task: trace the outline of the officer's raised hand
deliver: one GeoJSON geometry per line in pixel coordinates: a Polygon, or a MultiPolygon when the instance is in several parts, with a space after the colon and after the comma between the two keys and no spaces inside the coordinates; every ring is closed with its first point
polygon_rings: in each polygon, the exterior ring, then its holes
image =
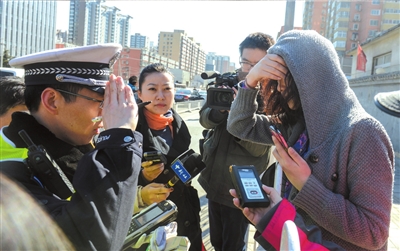
{"type": "Polygon", "coordinates": [[[104,127],[105,129],[116,128],[126,128],[130,129],[135,130],[137,125],[138,119],[138,108],[131,89],[128,85],[125,85],[121,77],[116,77],[115,75],[111,75],[105,89],[103,109],[102,114],[104,127]]]}

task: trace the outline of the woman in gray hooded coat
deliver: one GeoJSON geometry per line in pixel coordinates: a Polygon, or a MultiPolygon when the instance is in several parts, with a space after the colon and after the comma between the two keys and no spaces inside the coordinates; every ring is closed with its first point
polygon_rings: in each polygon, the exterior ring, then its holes
{"type": "MultiPolygon", "coordinates": [[[[306,225],[315,225],[320,227],[323,239],[336,243],[347,250],[386,250],[388,241],[393,182],[394,162],[394,154],[391,142],[383,126],[362,108],[340,67],[338,56],[331,42],[314,31],[289,31],[281,36],[275,45],[268,50],[268,54],[250,71],[231,107],[227,128],[230,133],[238,138],[268,145],[273,143],[277,146],[273,153],[283,170],[282,197],[294,205],[298,214],[303,218],[306,225]],[[256,96],[258,92],[258,83],[263,84],[263,93],[266,97],[269,116],[256,114],[256,96]],[[282,133],[289,147],[286,152],[269,130],[270,125],[276,126],[282,133]]],[[[261,219],[256,227],[263,238],[276,248],[267,233],[273,230],[270,220],[261,219]]],[[[286,217],[282,213],[267,218],[286,217]]]]}

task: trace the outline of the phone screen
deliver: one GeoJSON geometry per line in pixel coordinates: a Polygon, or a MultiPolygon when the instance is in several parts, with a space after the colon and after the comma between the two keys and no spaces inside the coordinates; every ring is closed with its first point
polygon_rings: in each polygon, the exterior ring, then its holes
{"type": "Polygon", "coordinates": [[[240,179],[241,182],[245,192],[248,199],[264,199],[264,197],[258,183],[254,173],[252,169],[239,169],[238,172],[240,179]]]}
{"type": "Polygon", "coordinates": [[[164,212],[157,206],[155,207],[149,211],[145,213],[136,219],[141,225],[145,225],[146,224],[164,212]]]}

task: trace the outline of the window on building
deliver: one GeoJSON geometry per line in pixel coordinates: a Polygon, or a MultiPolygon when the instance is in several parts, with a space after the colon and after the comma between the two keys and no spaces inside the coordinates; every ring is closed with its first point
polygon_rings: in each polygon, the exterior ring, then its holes
{"type": "Polygon", "coordinates": [[[360,21],[360,14],[355,14],[354,17],[354,21],[360,21]]]}
{"type": "Polygon", "coordinates": [[[390,68],[391,64],[391,52],[384,54],[373,58],[373,74],[377,74],[384,73],[390,68]]]}
{"type": "Polygon", "coordinates": [[[372,4],[377,5],[381,4],[380,3],[380,0],[373,0],[372,3],[372,4]]]}
{"type": "Polygon", "coordinates": [[[356,23],[354,24],[353,25],[353,30],[358,30],[359,29],[359,25],[360,24],[356,23]]]}
{"type": "Polygon", "coordinates": [[[334,38],[346,38],[347,36],[347,32],[345,31],[338,31],[334,34],[334,38]]]}
{"type": "Polygon", "coordinates": [[[344,21],[340,21],[335,24],[335,28],[347,28],[349,24],[348,22],[344,21]]]}
{"type": "Polygon", "coordinates": [[[362,9],[361,4],[356,4],[356,6],[355,7],[357,11],[361,11],[362,9]]]}
{"type": "Polygon", "coordinates": [[[378,9],[374,9],[372,10],[371,11],[371,15],[378,16],[380,15],[380,10],[378,9]]]}
{"type": "Polygon", "coordinates": [[[352,34],[351,40],[355,41],[358,40],[358,33],[355,32],[353,33],[352,34]]]}
{"type": "Polygon", "coordinates": [[[357,47],[357,44],[356,43],[352,43],[351,46],[352,50],[353,49],[357,47]]]}
{"type": "Polygon", "coordinates": [[[370,30],[368,34],[369,37],[371,37],[375,36],[376,32],[376,30],[370,30]]]}
{"type": "Polygon", "coordinates": [[[378,26],[378,20],[370,20],[370,25],[373,26],[378,26]]]}
{"type": "Polygon", "coordinates": [[[346,41],[335,41],[333,44],[335,48],[345,48],[346,44],[346,41]]]}

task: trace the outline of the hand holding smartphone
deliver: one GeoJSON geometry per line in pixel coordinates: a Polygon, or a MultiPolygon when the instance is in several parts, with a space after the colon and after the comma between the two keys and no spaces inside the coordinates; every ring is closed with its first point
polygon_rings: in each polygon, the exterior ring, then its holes
{"type": "Polygon", "coordinates": [[[280,131],[274,126],[272,125],[270,125],[269,129],[271,133],[280,143],[285,150],[287,153],[288,151],[288,145],[280,131]]]}
{"type": "Polygon", "coordinates": [[[146,161],[152,161],[152,165],[162,163],[167,164],[167,160],[165,156],[159,151],[152,151],[148,152],[144,152],[143,155],[143,156],[146,161]]]}

